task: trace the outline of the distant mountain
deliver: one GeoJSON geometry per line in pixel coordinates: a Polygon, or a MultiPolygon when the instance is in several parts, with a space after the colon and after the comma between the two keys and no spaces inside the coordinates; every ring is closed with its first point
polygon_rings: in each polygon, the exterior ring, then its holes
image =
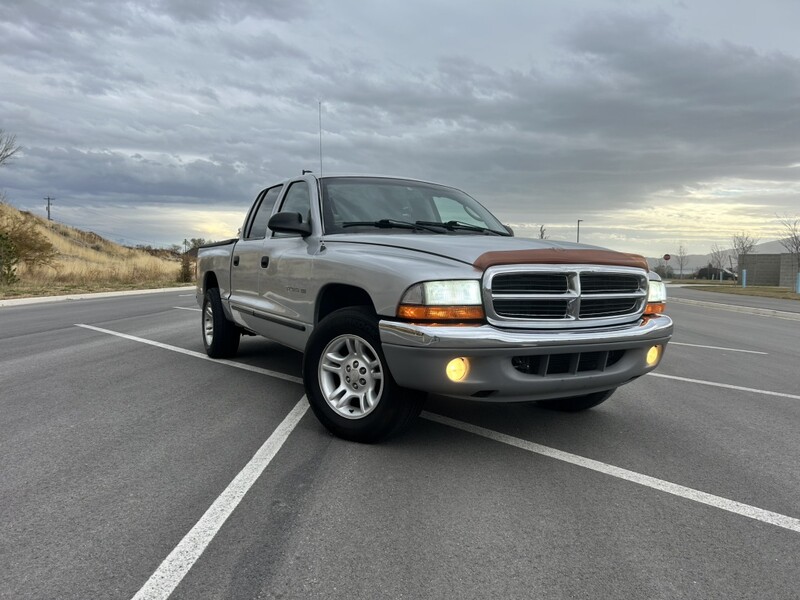
{"type": "MultiPolygon", "coordinates": [[[[703,267],[707,266],[710,262],[710,254],[703,255],[699,254],[687,255],[687,262],[684,268],[684,275],[690,274],[703,267]]],[[[761,254],[777,254],[784,253],[787,251],[778,240],[759,244],[754,247],[754,253],[761,254]]],[[[731,257],[734,268],[737,263],[737,258],[734,254],[733,249],[725,250],[725,257],[723,267],[729,269],[731,266],[731,257]]],[[[668,264],[677,274],[679,270],[677,262],[677,257],[673,254],[671,259],[668,264]]],[[[653,268],[658,265],[661,260],[661,257],[647,257],[648,264],[653,268]]]]}

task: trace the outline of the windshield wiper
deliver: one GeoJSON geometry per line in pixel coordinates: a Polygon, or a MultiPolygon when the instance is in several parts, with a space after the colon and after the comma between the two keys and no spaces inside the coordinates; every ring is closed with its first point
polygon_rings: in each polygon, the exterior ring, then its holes
{"type": "Polygon", "coordinates": [[[453,220],[445,222],[416,221],[416,225],[441,227],[451,231],[459,230],[480,232],[495,235],[507,236],[509,234],[505,232],[501,232],[480,226],[453,220]]]}
{"type": "MultiPolygon", "coordinates": [[[[431,231],[435,233],[443,233],[438,229],[432,227],[425,223],[419,221],[415,223],[392,219],[382,219],[375,221],[350,221],[341,223],[343,228],[361,226],[381,228],[395,228],[415,230],[424,230],[431,231]]],[[[430,225],[438,225],[434,223],[430,225]]]]}

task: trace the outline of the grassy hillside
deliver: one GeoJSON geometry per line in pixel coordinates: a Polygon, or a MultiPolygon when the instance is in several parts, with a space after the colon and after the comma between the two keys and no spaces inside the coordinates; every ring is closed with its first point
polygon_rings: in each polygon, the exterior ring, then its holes
{"type": "Polygon", "coordinates": [[[34,261],[20,261],[16,273],[19,281],[6,285],[0,284],[0,298],[73,293],[84,291],[108,291],[177,285],[181,265],[179,256],[167,251],[149,251],[125,247],[107,240],[96,234],[52,222],[27,212],[21,211],[7,204],[0,203],[0,232],[8,232],[15,228],[26,231],[39,242],[46,241],[42,246],[49,249],[49,258],[39,265],[34,261]]]}

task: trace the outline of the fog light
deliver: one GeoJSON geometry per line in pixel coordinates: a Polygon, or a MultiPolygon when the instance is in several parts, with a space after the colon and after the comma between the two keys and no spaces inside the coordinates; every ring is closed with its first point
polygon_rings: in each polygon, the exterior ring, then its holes
{"type": "Polygon", "coordinates": [[[447,364],[446,373],[449,379],[454,382],[462,381],[467,376],[469,369],[469,364],[468,359],[461,357],[452,360],[447,364]]]}
{"type": "Polygon", "coordinates": [[[656,366],[660,360],[662,352],[662,346],[656,345],[650,348],[647,353],[646,358],[646,362],[648,366],[656,366]]]}

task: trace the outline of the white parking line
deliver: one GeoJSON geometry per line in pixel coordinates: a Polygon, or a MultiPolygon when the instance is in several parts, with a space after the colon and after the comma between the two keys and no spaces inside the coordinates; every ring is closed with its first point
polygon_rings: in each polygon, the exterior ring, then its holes
{"type": "MultiPolygon", "coordinates": [[[[703,345],[684,343],[670,341],[668,345],[675,345],[718,350],[735,352],[756,354],[761,355],[769,355],[765,352],[740,349],[703,345]]],[[[199,309],[186,309],[189,310],[201,310],[199,309]]]]}
{"type": "Polygon", "coordinates": [[[595,471],[690,500],[800,533],[800,519],[769,511],[659,479],[559,450],[432,413],[424,412],[423,418],[531,452],[595,471]]]}
{"type": "Polygon", "coordinates": [[[800,395],[772,391],[745,387],[722,383],[712,382],[689,378],[658,373],[650,372],[647,376],[669,379],[702,385],[748,392],[760,394],[800,400],[800,395]]]}
{"type": "Polygon", "coordinates": [[[199,558],[225,522],[280,449],[308,409],[308,401],[304,395],[288,415],[199,520],[165,559],[133,598],[133,600],[166,600],[199,558]]]}
{"type": "Polygon", "coordinates": [[[106,334],[168,350],[216,363],[223,364],[237,368],[296,383],[303,383],[301,378],[237,362],[224,359],[212,359],[205,354],[166,344],[118,332],[84,324],[76,324],[76,326],[106,334]]]}
{"type": "MultiPolygon", "coordinates": [[[[251,460],[165,560],[132,600],[155,599],[166,600],[198,559],[229,516],[278,451],[309,407],[304,396],[251,460]]],[[[800,533],[800,519],[756,507],[618,467],[436,414],[423,412],[423,418],[527,451],[611,476],[666,493],[789,530],[800,533]]],[[[203,354],[129,335],[88,325],[77,326],[207,360],[212,360],[203,354]]],[[[777,396],[800,399],[800,396],[653,373],[647,375],[699,384],[777,396]]],[[[215,362],[301,383],[301,379],[231,361],[215,360],[215,362]]]]}
{"type": "Polygon", "coordinates": [[[188,311],[201,312],[201,308],[185,307],[180,307],[176,306],[172,308],[175,309],[188,311]]]}

